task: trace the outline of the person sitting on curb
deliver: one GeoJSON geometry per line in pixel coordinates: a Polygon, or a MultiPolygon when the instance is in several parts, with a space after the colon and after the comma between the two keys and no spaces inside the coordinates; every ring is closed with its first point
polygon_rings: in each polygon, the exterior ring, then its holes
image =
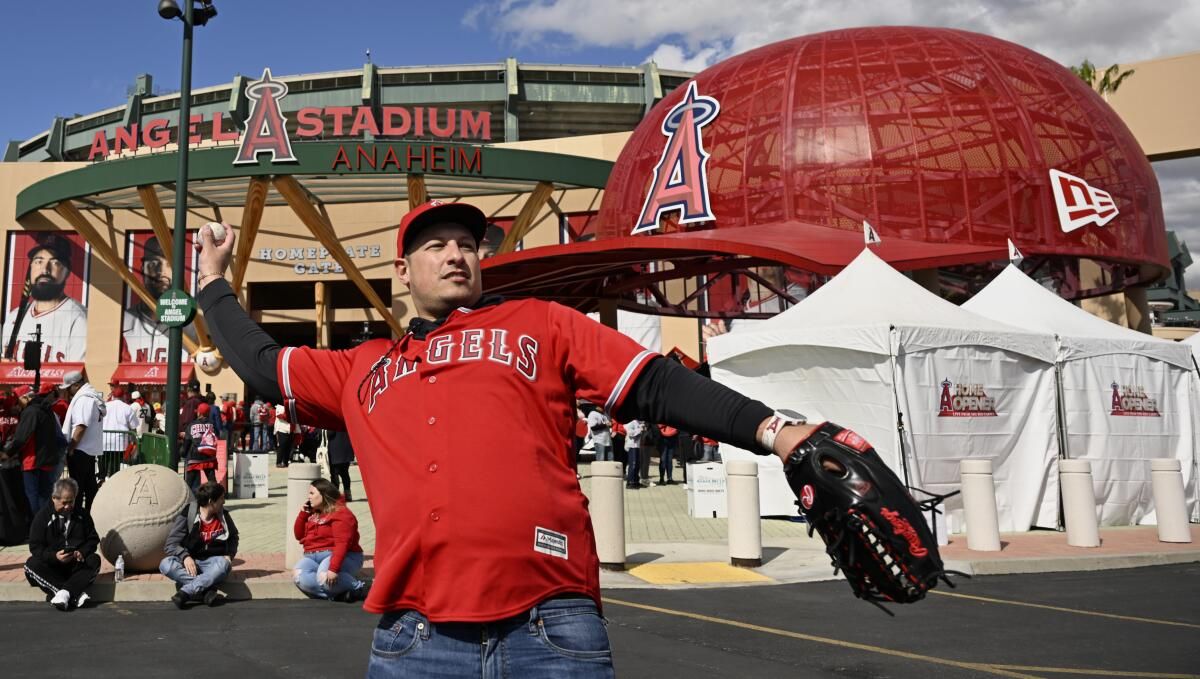
{"type": "Polygon", "coordinates": [[[294,525],[294,537],[303,544],[304,554],[294,569],[294,581],[299,589],[311,598],[328,599],[351,602],[364,600],[369,590],[367,583],[357,579],[356,575],[363,565],[364,554],[360,545],[357,519],[331,481],[320,478],[311,483],[308,493],[308,500],[297,516],[294,525]]]}
{"type": "Polygon", "coordinates": [[[45,591],[51,604],[63,612],[83,607],[90,599],[84,590],[93,583],[100,571],[100,558],[97,552],[99,538],[91,518],[77,503],[79,488],[77,482],[70,478],[62,478],[54,483],[50,501],[34,516],[29,535],[29,546],[31,554],[24,567],[26,577],[30,584],[45,591]]]}
{"type": "Polygon", "coordinates": [[[216,587],[227,578],[231,569],[232,559],[237,553],[239,538],[238,530],[229,513],[224,509],[226,490],[220,483],[209,481],[200,485],[196,493],[197,509],[194,515],[190,506],[175,517],[164,547],[167,555],[160,563],[160,572],[176,583],[179,588],[171,600],[178,609],[184,609],[189,601],[202,601],[209,607],[216,605],[219,595],[216,587]]]}

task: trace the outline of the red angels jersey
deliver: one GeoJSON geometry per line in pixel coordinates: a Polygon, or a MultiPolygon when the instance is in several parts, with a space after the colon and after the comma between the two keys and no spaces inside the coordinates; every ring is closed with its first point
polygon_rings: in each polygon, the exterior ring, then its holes
{"type": "MultiPolygon", "coordinates": [[[[122,327],[121,362],[156,363],[167,363],[168,329],[134,310],[125,310],[123,314],[122,327]]],[[[185,348],[182,352],[182,360],[187,361],[189,357],[185,348]]]]}
{"type": "Polygon", "coordinates": [[[578,395],[615,412],[646,363],[655,355],[627,337],[559,304],[520,299],[473,310],[460,308],[422,341],[410,333],[386,356],[391,340],[372,340],[346,352],[287,347],[280,354],[277,369],[282,393],[303,423],[350,432],[376,525],[375,580],[364,608],[375,613],[414,608],[434,621],[484,622],[515,615],[558,593],[587,593],[599,603],[599,566],[589,512],[570,460],[578,395]]]}
{"type": "MultiPolygon", "coordinates": [[[[15,360],[21,360],[25,343],[32,340],[38,324],[42,325],[42,340],[43,344],[42,361],[47,362],[81,362],[86,360],[87,338],[87,312],[76,300],[64,296],[61,301],[50,310],[40,313],[34,311],[36,302],[31,301],[18,333],[14,356],[15,360]]],[[[5,347],[12,334],[18,310],[14,308],[9,310],[2,328],[3,338],[2,343],[5,347]]]]}

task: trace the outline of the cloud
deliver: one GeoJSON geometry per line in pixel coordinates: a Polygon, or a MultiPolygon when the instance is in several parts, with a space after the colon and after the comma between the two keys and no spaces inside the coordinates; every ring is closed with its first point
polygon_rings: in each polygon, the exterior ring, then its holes
{"type": "Polygon", "coordinates": [[[542,42],[583,47],[603,47],[645,50],[648,57],[678,58],[675,63],[707,66],[729,56],[781,39],[838,28],[878,25],[916,25],[953,27],[990,34],[1029,47],[1065,64],[1076,64],[1087,58],[1098,64],[1129,62],[1196,50],[1195,36],[1200,27],[1200,3],[1189,0],[1157,0],[1132,4],[1125,0],[948,0],[941,2],[850,0],[834,3],[823,0],[780,0],[740,3],[723,0],[693,0],[686,5],[650,0],[624,0],[614,4],[589,0],[509,0],[499,3],[479,3],[467,11],[473,25],[484,25],[497,34],[522,45],[542,42]]]}
{"type": "MultiPolygon", "coordinates": [[[[1186,243],[1193,257],[1200,261],[1200,158],[1189,158],[1180,160],[1155,162],[1152,166],[1158,178],[1167,228],[1175,231],[1180,240],[1186,243]]],[[[1188,289],[1200,289],[1200,264],[1190,267],[1185,276],[1188,289]]]]}
{"type": "Polygon", "coordinates": [[[714,47],[703,48],[693,53],[687,53],[684,48],[671,44],[662,44],[648,57],[648,61],[654,61],[661,69],[694,72],[702,70],[715,60],[716,55],[721,54],[721,49],[714,47]]]}

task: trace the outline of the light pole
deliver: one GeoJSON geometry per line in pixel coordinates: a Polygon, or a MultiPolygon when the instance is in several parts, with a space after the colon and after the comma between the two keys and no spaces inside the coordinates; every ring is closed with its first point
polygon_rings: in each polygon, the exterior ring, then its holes
{"type": "MultiPolygon", "coordinates": [[[[183,19],[183,37],[179,113],[177,131],[179,164],[175,200],[172,261],[173,273],[172,287],[183,288],[179,282],[185,275],[185,260],[189,135],[192,46],[193,26],[203,26],[217,13],[210,0],[184,0],[182,10],[176,0],[159,0],[158,14],[166,20],[183,19]]],[[[177,468],[179,443],[178,438],[181,380],[182,325],[172,325],[168,332],[168,367],[165,411],[165,426],[172,468],[177,468]]]]}

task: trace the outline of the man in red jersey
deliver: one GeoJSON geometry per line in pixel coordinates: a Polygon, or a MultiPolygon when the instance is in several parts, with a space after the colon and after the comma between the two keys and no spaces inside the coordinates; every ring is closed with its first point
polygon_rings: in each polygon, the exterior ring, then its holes
{"type": "Polygon", "coordinates": [[[578,677],[612,677],[612,652],[599,608],[599,569],[587,503],[574,474],[568,442],[573,433],[576,397],[596,403],[618,420],[644,419],[669,424],[783,458],[815,430],[648,351],[620,333],[563,306],[536,300],[506,300],[482,296],[478,248],[486,228],[485,214],[468,204],[431,201],[407,213],[398,229],[395,275],[410,291],[416,315],[402,338],[373,340],[343,352],[279,346],[249,318],[223,276],[233,253],[232,228],[219,244],[206,229],[201,231],[199,295],[214,341],[252,391],[285,403],[296,422],[348,432],[354,443],[376,526],[375,581],[364,608],[383,615],[374,636],[368,676],[465,676],[578,677]],[[489,413],[489,426],[478,425],[479,412],[489,413]]]}

